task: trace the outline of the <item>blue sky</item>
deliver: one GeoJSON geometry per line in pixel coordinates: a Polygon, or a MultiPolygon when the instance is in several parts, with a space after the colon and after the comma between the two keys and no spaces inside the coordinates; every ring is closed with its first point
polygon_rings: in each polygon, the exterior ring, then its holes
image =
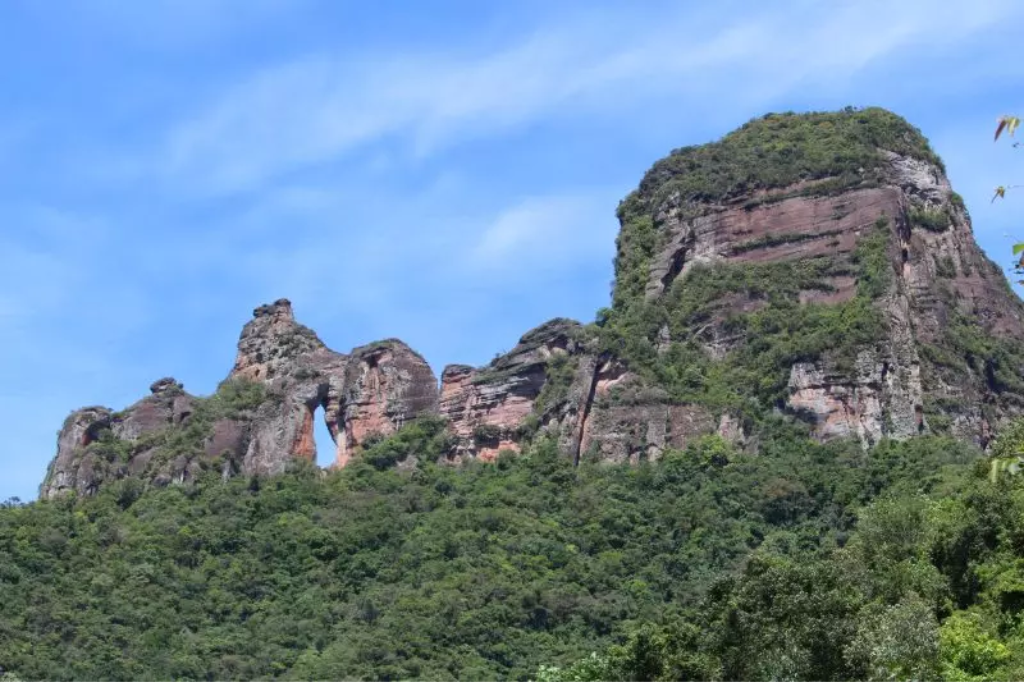
{"type": "Polygon", "coordinates": [[[994,259],[1005,264],[1013,237],[1023,237],[1024,194],[990,205],[994,185],[1024,181],[1021,154],[990,139],[996,116],[1024,110],[1024,62],[1020,51],[1024,4],[1013,0],[707,2],[423,2],[315,0],[67,0],[61,4],[8,0],[0,5],[0,349],[0,410],[2,429],[0,497],[34,498],[64,416],[83,404],[126,407],[160,376],[175,375],[192,393],[210,393],[232,364],[238,332],[258,303],[290,297],[298,317],[340,352],[378,338],[398,336],[423,353],[438,373],[446,362],[485,363],[534,325],[557,315],[589,320],[608,299],[617,204],[653,162],[678,146],[708,141],[767,111],[833,109],[848,105],[884,105],[907,117],[930,137],[972,213],[977,238],[994,259]]]}

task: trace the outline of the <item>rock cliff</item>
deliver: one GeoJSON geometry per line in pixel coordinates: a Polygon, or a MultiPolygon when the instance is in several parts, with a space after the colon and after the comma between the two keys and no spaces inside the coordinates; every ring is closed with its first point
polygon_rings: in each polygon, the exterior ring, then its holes
{"type": "Polygon", "coordinates": [[[687,397],[711,406],[726,404],[754,416],[749,400],[807,421],[818,439],[855,436],[866,442],[942,430],[985,445],[996,424],[1021,412],[1024,401],[1023,309],[999,269],[978,249],[964,204],[947,181],[942,164],[916,129],[888,111],[852,109],[837,113],[769,116],[752,122],[715,144],[679,150],[655,165],[619,210],[623,225],[618,244],[616,293],[612,316],[620,334],[633,337],[632,364],[642,366],[677,398],[687,397]]]}
{"type": "Polygon", "coordinates": [[[40,495],[47,498],[69,489],[88,495],[105,481],[135,475],[160,483],[189,480],[204,470],[266,475],[283,471],[293,458],[315,460],[313,425],[319,409],[337,446],[336,466],[345,466],[368,441],[389,435],[417,417],[433,416],[447,423],[451,446],[442,461],[493,460],[504,450],[516,452],[541,433],[550,434],[573,461],[638,462],[712,433],[752,449],[772,420],[789,420],[820,440],[853,437],[864,443],[942,431],[984,445],[1004,421],[1024,411],[1024,310],[1000,271],[975,244],[968,212],[946,179],[941,162],[917,130],[889,111],[848,109],[837,113],[770,115],[750,123],[715,143],[677,150],[653,166],[636,190],[620,204],[614,300],[593,325],[555,319],[525,334],[512,350],[483,367],[448,365],[438,381],[424,359],[398,339],[376,342],[344,354],[328,349],[313,331],[296,322],[287,299],[259,307],[241,333],[235,365],[214,396],[196,399],[170,378],[154,383],[149,396],[119,413],[97,406],[76,411],[66,421],[40,495]]]}

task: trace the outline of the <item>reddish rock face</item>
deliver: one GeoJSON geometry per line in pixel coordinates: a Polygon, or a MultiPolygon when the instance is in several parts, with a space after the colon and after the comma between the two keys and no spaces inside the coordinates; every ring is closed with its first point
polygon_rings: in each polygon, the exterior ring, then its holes
{"type": "MultiPolygon", "coordinates": [[[[40,489],[40,497],[49,498],[65,492],[76,491],[80,494],[92,494],[103,483],[128,475],[144,474],[158,449],[147,444],[147,437],[158,436],[167,429],[185,423],[191,414],[194,399],[183,391],[182,385],[169,377],[156,382],[150,387],[151,395],[118,413],[102,407],[85,408],[75,412],[66,420],[58,438],[58,452],[40,489]],[[126,461],[114,457],[116,443],[116,451],[129,455],[126,461]]],[[[174,462],[169,462],[161,474],[169,480],[183,472],[173,470],[174,462]]]]}
{"type": "Polygon", "coordinates": [[[70,417],[61,434],[58,453],[41,494],[46,498],[72,488],[88,494],[105,481],[127,475],[147,477],[156,485],[186,482],[214,463],[223,474],[271,475],[283,472],[295,458],[315,462],[314,420],[320,410],[337,445],[335,466],[345,466],[370,436],[387,436],[422,414],[445,417],[459,444],[449,455],[450,462],[470,458],[493,462],[503,450],[517,452],[538,429],[554,432],[564,453],[578,462],[582,455],[610,461],[635,461],[658,456],[666,445],[682,443],[686,435],[713,431],[711,420],[659,399],[648,405],[625,407],[604,402],[621,383],[639,383],[618,361],[598,358],[579,323],[556,318],[525,334],[513,350],[480,369],[455,364],[444,370],[440,391],[428,363],[404,343],[393,338],[362,347],[345,356],[326,348],[313,332],[294,321],[290,304],[283,300],[258,309],[241,334],[237,359],[227,381],[239,386],[254,382],[264,387],[266,397],[255,409],[213,420],[196,453],[169,458],[146,438],[186,424],[199,403],[170,378],[154,383],[150,395],[117,415],[104,408],[83,409],[70,417]],[[129,445],[130,459],[114,469],[96,458],[89,446],[107,428],[120,443],[129,445]]]}
{"type": "MultiPolygon", "coordinates": [[[[757,205],[751,207],[746,203],[721,207],[694,218],[685,218],[683,207],[669,203],[658,217],[668,240],[651,265],[647,291],[647,298],[659,297],[670,283],[697,264],[724,261],[739,263],[755,263],[821,256],[848,258],[861,238],[873,227],[877,219],[884,216],[893,217],[901,213],[901,191],[891,187],[851,191],[835,197],[795,197],[773,200],[796,192],[799,188],[792,187],[762,195],[757,205]]],[[[844,277],[832,282],[836,289],[831,301],[838,302],[852,297],[855,283],[851,278],[844,277]]],[[[807,292],[811,297],[820,292],[807,292]]]]}
{"type": "Polygon", "coordinates": [[[109,428],[112,411],[103,407],[89,407],[75,411],[66,419],[58,436],[57,455],[49,465],[46,477],[40,488],[40,497],[46,499],[65,492],[76,491],[80,494],[86,494],[95,490],[102,480],[95,477],[93,460],[86,451],[86,447],[96,440],[101,430],[109,428]]]}
{"type": "Polygon", "coordinates": [[[426,361],[400,340],[390,339],[354,350],[350,357],[345,379],[342,404],[343,426],[340,430],[338,444],[338,465],[342,466],[350,460],[355,450],[371,435],[389,436],[407,422],[421,415],[437,414],[438,390],[436,378],[426,361]]]}
{"type": "MultiPolygon", "coordinates": [[[[866,446],[884,437],[902,438],[928,431],[928,413],[950,421],[953,434],[986,443],[992,418],[1005,419],[1020,413],[1024,398],[1002,388],[992,389],[990,379],[968,365],[954,370],[921,356],[923,346],[941,345],[951,323],[961,316],[983,334],[1017,340],[1024,334],[1024,306],[1008,289],[1001,271],[983,255],[974,240],[969,219],[940,167],[926,161],[883,151],[888,165],[879,173],[880,187],[848,190],[836,196],[803,196],[814,183],[802,183],[719,204],[685,205],[669,196],[655,215],[665,243],[652,260],[646,290],[647,300],[659,298],[674,281],[698,264],[740,264],[803,260],[827,255],[836,271],[854,268],[857,245],[881,223],[889,233],[887,253],[892,274],[889,290],[878,302],[889,330],[876,346],[861,353],[854,369],[838,369],[824,360],[799,363],[791,367],[789,409],[812,423],[817,438],[858,437],[866,446]],[[931,216],[931,226],[919,216],[931,216]]],[[[749,312],[767,303],[737,295],[716,302],[713,318],[703,331],[711,357],[723,357],[735,344],[724,323],[733,311],[749,312]]],[[[856,278],[841,273],[828,280],[831,289],[800,292],[800,303],[835,304],[852,299],[856,292],[856,278]]]]}
{"type": "Polygon", "coordinates": [[[213,458],[220,456],[232,461],[240,462],[245,453],[248,442],[247,425],[242,422],[230,419],[220,419],[213,424],[210,434],[204,443],[204,451],[207,457],[213,458]]]}
{"type": "Polygon", "coordinates": [[[244,326],[239,342],[235,364],[229,378],[267,382],[285,378],[295,371],[297,358],[325,349],[324,345],[312,330],[295,322],[290,300],[280,299],[272,304],[260,306],[253,311],[253,320],[244,326]]]}
{"type": "Polygon", "coordinates": [[[495,359],[490,365],[477,369],[462,365],[451,365],[443,370],[439,414],[450,422],[452,432],[461,440],[456,458],[469,457],[495,458],[499,450],[506,449],[516,451],[520,450],[521,428],[534,411],[535,404],[547,382],[548,362],[558,354],[577,364],[581,347],[579,323],[557,318],[525,334],[512,351],[495,359]]]}
{"type": "Polygon", "coordinates": [[[256,382],[264,385],[267,399],[249,419],[245,430],[249,438],[239,467],[243,473],[270,475],[283,472],[293,459],[316,461],[316,448],[313,433],[316,408],[322,407],[332,433],[336,431],[340,400],[348,358],[327,348],[312,330],[296,322],[290,302],[286,298],[255,308],[252,320],[245,325],[240,336],[235,364],[229,376],[229,382],[256,382]]]}
{"type": "Polygon", "coordinates": [[[388,435],[420,414],[436,414],[438,389],[436,379],[426,362],[403,342],[392,339],[364,346],[345,356],[328,349],[311,330],[295,322],[290,303],[283,300],[255,310],[253,319],[243,330],[231,379],[257,381],[265,384],[274,398],[261,408],[252,421],[251,438],[242,466],[244,472],[271,474],[282,472],[293,458],[316,461],[316,448],[313,436],[315,413],[321,407],[329,431],[337,444],[335,466],[345,466],[358,451],[361,443],[371,434],[388,435]]]}
{"type": "Polygon", "coordinates": [[[166,378],[156,382],[150,387],[151,395],[141,400],[125,410],[122,415],[115,416],[112,421],[112,430],[117,437],[123,440],[136,440],[143,436],[159,432],[173,425],[180,424],[191,414],[193,398],[185,393],[181,384],[170,378],[166,378]]]}
{"type": "Polygon", "coordinates": [[[575,322],[558,318],[526,333],[514,349],[480,370],[463,365],[448,366],[442,374],[440,414],[449,420],[451,431],[461,439],[456,459],[471,457],[491,462],[503,450],[520,451],[523,440],[536,428],[556,435],[561,451],[577,463],[583,459],[625,463],[657,458],[667,446],[682,446],[688,439],[716,431],[712,415],[700,407],[670,404],[663,392],[649,390],[617,360],[599,356],[583,327],[575,322]],[[629,385],[632,393],[620,403],[612,393],[629,385]]]}
{"type": "Polygon", "coordinates": [[[401,341],[388,340],[357,349],[349,356],[329,350],[311,330],[295,322],[290,303],[284,299],[258,308],[240,336],[237,357],[227,382],[240,386],[254,382],[264,387],[266,396],[260,405],[210,422],[205,437],[192,454],[168,457],[147,438],[187,423],[198,403],[172,379],[162,379],[151,386],[152,394],[116,415],[106,408],[85,408],[69,416],[58,440],[58,451],[40,493],[45,499],[72,489],[87,494],[104,482],[126,475],[148,476],[155,484],[180,483],[194,478],[204,466],[217,463],[225,476],[239,473],[265,475],[282,473],[293,459],[315,461],[314,419],[320,411],[337,446],[336,466],[343,466],[357,453],[361,442],[370,434],[388,435],[421,414],[437,414],[438,382],[424,360],[401,341]],[[103,430],[109,430],[119,450],[130,453],[128,461],[117,463],[99,456],[90,446],[103,430]]]}

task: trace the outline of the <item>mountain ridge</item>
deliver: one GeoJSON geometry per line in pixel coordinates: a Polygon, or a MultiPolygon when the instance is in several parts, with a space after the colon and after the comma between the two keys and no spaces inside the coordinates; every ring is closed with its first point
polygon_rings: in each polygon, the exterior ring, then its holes
{"type": "Polygon", "coordinates": [[[171,379],[154,384],[151,395],[120,413],[96,407],[75,411],[66,421],[40,494],[45,499],[72,489],[87,495],[109,480],[135,475],[159,484],[188,481],[212,467],[223,475],[280,473],[295,458],[314,461],[313,420],[321,408],[336,447],[336,466],[345,466],[367,444],[421,418],[442,419],[447,429],[446,461],[492,460],[546,433],[557,440],[561,453],[574,461],[639,462],[712,433],[754,450],[760,434],[780,414],[820,441],[853,436],[865,444],[924,433],[946,433],[985,446],[1000,423],[1024,410],[1024,307],[974,241],[968,213],[946,178],[942,164],[918,130],[890,111],[848,108],[839,112],[766,115],[713,143],[679,149],[655,164],[619,207],[615,286],[610,307],[591,326],[558,317],[524,334],[515,348],[481,368],[449,364],[438,378],[422,357],[397,338],[364,345],[345,355],[329,349],[312,330],[298,323],[286,298],[258,308],[241,333],[235,365],[214,397],[196,399],[171,379]]]}

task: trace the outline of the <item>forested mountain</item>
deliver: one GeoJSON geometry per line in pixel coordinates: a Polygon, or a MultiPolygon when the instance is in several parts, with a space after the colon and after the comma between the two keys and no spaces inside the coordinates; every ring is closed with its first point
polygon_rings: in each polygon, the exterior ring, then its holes
{"type": "Polygon", "coordinates": [[[705,679],[1019,679],[1024,676],[1024,489],[1014,466],[1024,437],[1024,306],[975,243],[964,203],[948,184],[941,161],[914,127],[888,111],[848,109],[831,113],[768,115],[711,144],[677,150],[655,164],[621,205],[613,301],[590,325],[557,318],[525,334],[515,348],[484,367],[446,366],[439,381],[423,358],[396,338],[337,353],[297,320],[287,299],[259,307],[241,333],[235,365],[214,396],[194,397],[172,378],[153,383],[151,395],[120,411],[98,406],[76,410],[65,422],[38,502],[0,509],[0,668],[24,679],[705,679]],[[320,409],[338,449],[334,468],[316,468],[312,423],[320,409]]]}

